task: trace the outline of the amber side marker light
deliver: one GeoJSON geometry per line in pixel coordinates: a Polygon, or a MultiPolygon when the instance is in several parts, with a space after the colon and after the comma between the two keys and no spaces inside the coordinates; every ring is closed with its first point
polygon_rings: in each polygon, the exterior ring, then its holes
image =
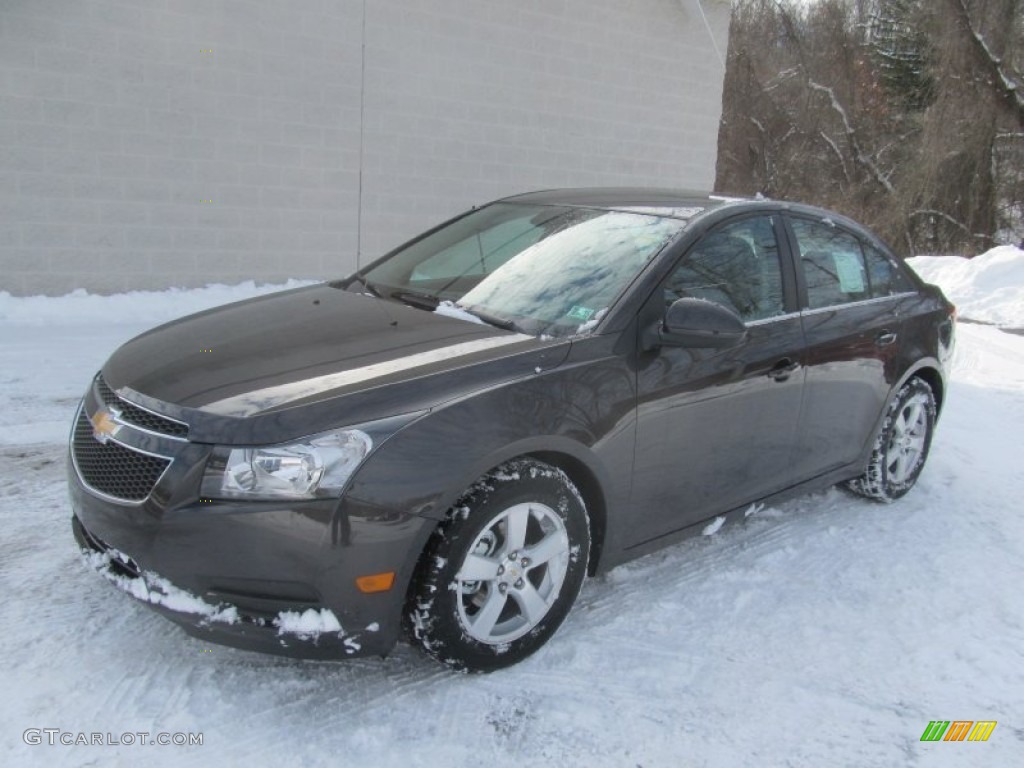
{"type": "Polygon", "coordinates": [[[376,574],[361,576],[356,578],[356,584],[360,591],[364,593],[373,593],[386,591],[391,589],[394,583],[395,577],[395,572],[386,572],[376,574]]]}

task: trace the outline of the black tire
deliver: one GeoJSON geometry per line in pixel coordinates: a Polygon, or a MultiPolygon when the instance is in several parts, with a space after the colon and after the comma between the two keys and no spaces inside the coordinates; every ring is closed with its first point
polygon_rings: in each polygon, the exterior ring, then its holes
{"type": "Polygon", "coordinates": [[[914,485],[926,462],[936,421],[936,401],[930,385],[922,379],[916,377],[909,380],[897,393],[887,411],[884,423],[875,444],[866,472],[846,485],[855,493],[880,502],[891,502],[905,495],[914,485]]]}
{"type": "Polygon", "coordinates": [[[483,477],[465,493],[433,535],[419,563],[412,584],[404,617],[409,635],[431,656],[450,667],[476,672],[490,671],[513,665],[535,652],[554,634],[571,609],[584,580],[590,556],[590,527],[585,505],[571,480],[560,469],[529,458],[507,462],[483,477]]]}

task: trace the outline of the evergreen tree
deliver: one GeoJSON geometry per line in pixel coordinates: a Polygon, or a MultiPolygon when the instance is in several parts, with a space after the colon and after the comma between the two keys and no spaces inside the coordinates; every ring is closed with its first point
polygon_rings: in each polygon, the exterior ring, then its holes
{"type": "Polygon", "coordinates": [[[883,83],[905,110],[915,112],[924,110],[935,100],[935,82],[929,71],[933,51],[924,28],[924,0],[880,0],[870,25],[870,47],[880,72],[883,83]]]}

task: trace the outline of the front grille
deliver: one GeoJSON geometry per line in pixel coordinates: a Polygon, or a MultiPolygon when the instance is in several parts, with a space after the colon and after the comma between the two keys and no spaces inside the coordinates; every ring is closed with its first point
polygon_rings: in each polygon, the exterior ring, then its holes
{"type": "Polygon", "coordinates": [[[107,406],[117,409],[120,414],[120,420],[149,431],[177,438],[187,438],[188,432],[188,425],[157,415],[120,398],[105,382],[102,376],[97,376],[96,381],[97,394],[107,406]]]}
{"type": "Polygon", "coordinates": [[[72,440],[72,449],[77,470],[83,482],[92,489],[111,497],[127,501],[138,502],[146,498],[170,463],[169,459],[152,456],[125,447],[110,440],[102,444],[93,437],[93,428],[83,409],[79,414],[72,440]]]}

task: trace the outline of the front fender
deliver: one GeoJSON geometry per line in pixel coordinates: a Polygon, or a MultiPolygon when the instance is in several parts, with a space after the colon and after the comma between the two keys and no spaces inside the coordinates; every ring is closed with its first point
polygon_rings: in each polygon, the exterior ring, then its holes
{"type": "MultiPolygon", "coordinates": [[[[506,383],[442,405],[398,432],[376,450],[354,476],[345,497],[365,508],[406,513],[438,521],[474,482],[493,468],[513,458],[529,454],[561,464],[577,482],[603,518],[604,509],[626,508],[629,499],[634,443],[635,407],[635,375],[624,356],[612,354],[615,339],[593,338],[573,343],[573,353],[564,365],[506,383]]],[[[609,530],[607,542],[611,542],[616,531],[609,530]]]]}

